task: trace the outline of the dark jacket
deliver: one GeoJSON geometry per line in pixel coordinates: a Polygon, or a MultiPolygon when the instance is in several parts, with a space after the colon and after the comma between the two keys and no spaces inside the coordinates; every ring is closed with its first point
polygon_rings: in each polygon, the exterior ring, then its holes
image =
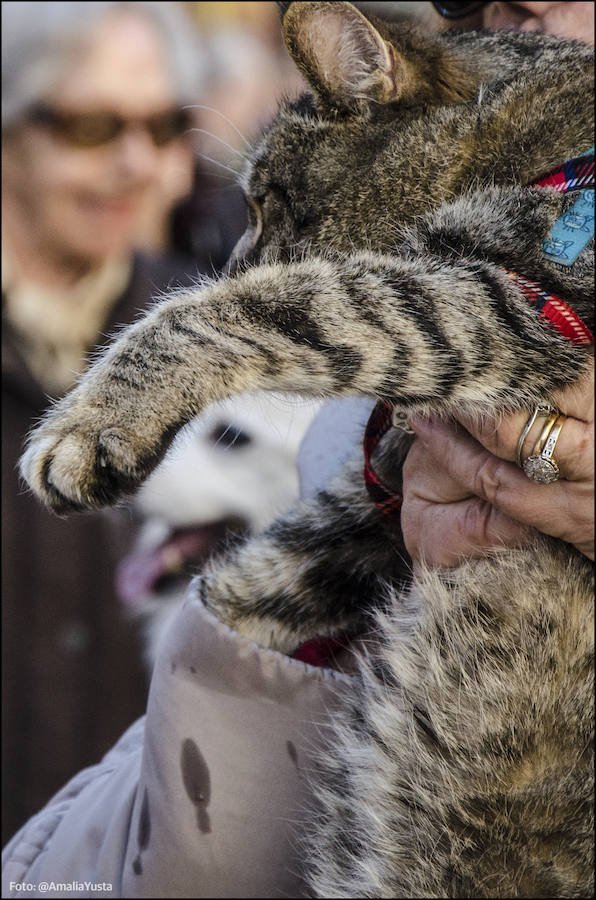
{"type": "MultiPolygon", "coordinates": [[[[124,728],[144,711],[147,687],[133,624],[126,619],[113,591],[115,564],[126,550],[132,531],[131,514],[124,510],[85,514],[62,520],[45,509],[25,491],[16,468],[26,434],[49,401],[24,364],[9,324],[3,322],[2,455],[3,748],[3,842],[70,777],[105,752],[124,728]]],[[[151,298],[166,287],[187,282],[196,266],[138,255],[135,259],[128,288],[115,305],[99,343],[119,325],[133,321],[151,298]]]]}

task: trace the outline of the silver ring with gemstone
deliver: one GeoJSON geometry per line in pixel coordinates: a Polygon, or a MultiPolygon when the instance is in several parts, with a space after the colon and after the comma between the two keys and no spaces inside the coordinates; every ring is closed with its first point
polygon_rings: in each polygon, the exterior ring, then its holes
{"type": "Polygon", "coordinates": [[[550,484],[558,480],[560,475],[559,467],[553,456],[557,441],[566,418],[555,412],[549,416],[531,455],[523,463],[523,470],[528,478],[538,484],[550,484]]]}

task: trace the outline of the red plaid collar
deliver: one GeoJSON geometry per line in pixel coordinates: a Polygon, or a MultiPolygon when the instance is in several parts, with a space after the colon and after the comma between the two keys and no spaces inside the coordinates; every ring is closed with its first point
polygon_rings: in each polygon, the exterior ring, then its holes
{"type": "Polygon", "coordinates": [[[581,156],[570,159],[533,182],[529,186],[548,187],[559,192],[566,192],[594,187],[594,154],[593,150],[581,156]]]}
{"type": "MultiPolygon", "coordinates": [[[[501,269],[516,285],[527,301],[531,303],[540,317],[545,319],[547,323],[574,344],[587,346],[594,344],[594,336],[578,314],[560,297],[541,288],[539,284],[532,282],[515,272],[505,269],[501,269]]],[[[387,401],[378,401],[367,423],[364,438],[364,480],[371,499],[382,513],[390,517],[398,515],[404,498],[390,489],[375,472],[371,459],[377,445],[392,425],[393,405],[387,401]]],[[[529,186],[550,188],[560,192],[565,192],[594,187],[594,153],[589,153],[582,156],[571,159],[537,179],[529,186]]]]}

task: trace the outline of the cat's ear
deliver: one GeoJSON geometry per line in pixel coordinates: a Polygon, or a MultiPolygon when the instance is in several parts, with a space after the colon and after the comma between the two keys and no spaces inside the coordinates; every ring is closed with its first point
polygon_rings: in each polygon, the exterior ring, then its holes
{"type": "Polygon", "coordinates": [[[398,100],[407,88],[408,66],[368,20],[349,2],[294,2],[286,9],[283,21],[284,38],[289,51],[297,66],[317,95],[327,104],[347,111],[358,106],[361,101],[386,103],[398,100]]]}
{"type": "Polygon", "coordinates": [[[437,36],[425,35],[406,25],[401,26],[396,43],[386,40],[377,29],[355,6],[347,2],[330,2],[295,2],[284,5],[283,28],[286,45],[295,63],[319,99],[328,107],[345,112],[355,111],[370,103],[383,104],[398,102],[408,106],[426,103],[452,103],[471,99],[477,89],[477,81],[469,65],[462,65],[437,36]]]}

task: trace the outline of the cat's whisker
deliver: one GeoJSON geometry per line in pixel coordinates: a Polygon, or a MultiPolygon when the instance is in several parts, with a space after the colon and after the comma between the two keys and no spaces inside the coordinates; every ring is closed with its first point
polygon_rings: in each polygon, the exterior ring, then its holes
{"type": "Polygon", "coordinates": [[[221,190],[229,190],[234,189],[238,186],[234,180],[230,179],[229,175],[217,172],[218,171],[209,171],[209,178],[216,178],[220,179],[226,183],[221,186],[221,190]]]}
{"type": "Polygon", "coordinates": [[[199,153],[201,158],[210,162],[217,166],[230,172],[236,177],[238,176],[238,171],[235,169],[207,155],[203,153],[199,153]]]}
{"type": "Polygon", "coordinates": [[[236,148],[222,138],[206,129],[194,127],[188,130],[191,132],[202,133],[212,138],[220,143],[228,149],[232,153],[239,155],[243,159],[247,159],[247,154],[244,152],[236,148]]]}
{"type": "Polygon", "coordinates": [[[223,118],[245,143],[248,148],[252,153],[253,147],[247,139],[233,122],[221,111],[203,104],[193,104],[183,107],[186,109],[200,109],[211,112],[223,118]]]}

